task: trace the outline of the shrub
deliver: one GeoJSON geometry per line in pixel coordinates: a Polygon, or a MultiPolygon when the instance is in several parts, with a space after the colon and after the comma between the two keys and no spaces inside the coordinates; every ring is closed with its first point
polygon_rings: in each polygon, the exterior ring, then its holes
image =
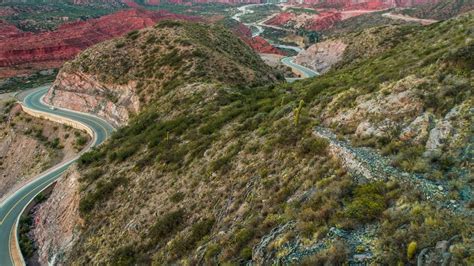
{"type": "Polygon", "coordinates": [[[137,145],[131,145],[122,148],[117,151],[114,158],[118,161],[121,162],[135,154],[135,152],[137,152],[139,148],[139,146],[137,145]]]}
{"type": "Polygon", "coordinates": [[[302,154],[315,155],[322,155],[326,152],[328,145],[329,147],[329,142],[325,139],[319,137],[311,136],[311,137],[304,139],[300,144],[300,151],[302,154]]]}
{"type": "Polygon", "coordinates": [[[104,170],[102,170],[102,168],[97,167],[99,168],[94,168],[86,172],[83,176],[81,181],[85,181],[92,182],[94,181],[104,174],[104,170]]]}
{"type": "Polygon", "coordinates": [[[91,164],[98,161],[104,156],[103,152],[100,151],[96,149],[95,149],[83,154],[78,160],[79,166],[83,166],[91,164]]]}
{"type": "Polygon", "coordinates": [[[376,218],[385,210],[386,206],[385,199],[383,195],[384,191],[384,185],[380,182],[375,183],[371,183],[360,186],[355,189],[354,196],[351,201],[346,208],[345,212],[347,216],[358,220],[363,222],[367,222],[372,220],[376,218]]]}
{"type": "Polygon", "coordinates": [[[214,224],[215,220],[211,218],[207,218],[193,225],[191,229],[191,234],[187,237],[179,237],[173,242],[172,247],[172,253],[179,257],[183,255],[188,251],[194,247],[202,238],[209,234],[214,224]]]}
{"type": "Polygon", "coordinates": [[[206,261],[210,261],[216,257],[221,251],[221,249],[220,245],[216,244],[209,244],[206,251],[205,256],[206,261]]]}
{"type": "Polygon", "coordinates": [[[129,32],[126,37],[129,39],[134,40],[138,38],[140,34],[138,30],[134,30],[134,31],[129,32]]]}
{"type": "Polygon", "coordinates": [[[27,258],[31,258],[36,250],[33,241],[29,238],[28,234],[32,225],[33,225],[33,219],[30,215],[25,217],[21,217],[19,223],[19,233],[18,231],[19,239],[19,243],[22,254],[27,258]]]}
{"type": "Polygon", "coordinates": [[[60,146],[60,142],[59,138],[54,138],[56,139],[52,139],[54,140],[50,142],[50,144],[51,148],[56,149],[62,148],[61,144],[60,146]]]}
{"type": "Polygon", "coordinates": [[[123,177],[119,177],[109,180],[111,181],[104,181],[102,180],[97,183],[95,190],[88,193],[80,200],[79,206],[79,210],[83,215],[88,213],[88,212],[92,211],[96,204],[105,200],[110,197],[110,196],[114,191],[119,186],[127,183],[127,179],[123,177]]]}
{"type": "Polygon", "coordinates": [[[242,249],[239,255],[242,260],[247,261],[252,259],[252,249],[250,247],[246,247],[242,249]]]}
{"type": "Polygon", "coordinates": [[[148,235],[152,238],[152,242],[157,242],[163,239],[167,238],[173,234],[183,225],[185,216],[185,212],[181,209],[180,210],[174,211],[166,214],[159,219],[151,228],[148,235]]]}
{"type": "Polygon", "coordinates": [[[112,256],[114,263],[114,265],[121,266],[131,265],[135,264],[136,260],[136,252],[133,245],[127,245],[117,249],[112,256]]]}
{"type": "Polygon", "coordinates": [[[170,201],[174,203],[177,203],[181,201],[185,198],[185,194],[182,192],[177,192],[170,197],[170,201]]]}
{"type": "Polygon", "coordinates": [[[411,242],[410,242],[407,248],[407,256],[408,260],[411,260],[414,256],[416,252],[417,248],[417,242],[413,241],[411,242]]]}
{"type": "Polygon", "coordinates": [[[78,137],[77,135],[76,141],[76,145],[80,146],[80,147],[84,146],[87,142],[87,137],[85,136],[79,135],[78,137]]]}
{"type": "Polygon", "coordinates": [[[238,249],[240,249],[251,240],[254,236],[255,232],[253,228],[244,228],[240,230],[239,230],[234,237],[234,239],[233,241],[235,245],[238,249]]]}

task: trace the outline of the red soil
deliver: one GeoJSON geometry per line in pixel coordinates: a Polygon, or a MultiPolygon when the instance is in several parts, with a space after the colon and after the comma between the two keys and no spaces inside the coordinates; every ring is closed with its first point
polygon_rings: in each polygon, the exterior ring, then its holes
{"type": "Polygon", "coordinates": [[[252,37],[252,33],[250,28],[241,23],[240,22],[237,26],[232,29],[235,34],[237,35],[248,45],[255,51],[259,53],[263,53],[274,54],[284,55],[284,53],[280,50],[274,47],[263,38],[259,36],[255,37],[252,37]]]}
{"type": "Polygon", "coordinates": [[[31,69],[31,72],[41,69],[53,67],[60,67],[64,61],[71,59],[81,51],[95,44],[124,34],[130,31],[144,28],[153,25],[160,20],[169,19],[177,19],[199,21],[199,18],[173,14],[165,11],[159,11],[155,12],[143,10],[132,9],[115,13],[95,19],[64,24],[56,31],[37,33],[39,34],[25,33],[21,32],[13,26],[5,23],[0,23],[0,78],[7,77],[12,75],[12,68],[19,69],[19,73],[23,72],[25,68],[31,69]]]}

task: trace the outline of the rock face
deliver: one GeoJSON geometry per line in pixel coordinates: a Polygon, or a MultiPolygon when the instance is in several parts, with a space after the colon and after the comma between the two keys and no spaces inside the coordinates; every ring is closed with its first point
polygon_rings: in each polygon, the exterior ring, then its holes
{"type": "Polygon", "coordinates": [[[270,54],[274,54],[283,55],[284,53],[280,50],[272,46],[270,43],[260,36],[252,37],[252,33],[251,29],[242,23],[237,23],[239,24],[234,24],[236,25],[232,27],[232,31],[236,34],[255,51],[259,53],[270,54]]]}
{"type": "Polygon", "coordinates": [[[280,26],[291,26],[297,28],[303,28],[307,30],[316,30],[314,31],[324,30],[329,28],[342,19],[342,16],[340,12],[322,12],[316,15],[288,13],[289,12],[283,12],[273,17],[265,23],[269,25],[280,26]]]}
{"type": "MultiPolygon", "coordinates": [[[[354,107],[346,110],[341,108],[335,115],[328,116],[326,121],[330,124],[336,123],[350,128],[354,128],[357,136],[364,137],[376,136],[380,137],[388,135],[403,118],[416,117],[422,114],[423,108],[422,101],[416,91],[408,89],[416,84],[421,84],[424,80],[419,80],[413,77],[408,77],[386,89],[393,92],[387,95],[381,93],[375,97],[373,95],[361,96],[354,99],[354,107]]],[[[333,100],[333,104],[350,98],[357,93],[353,90],[348,90],[333,100]]]]}
{"type": "Polygon", "coordinates": [[[198,20],[200,19],[181,15],[178,15],[164,11],[154,12],[150,11],[133,9],[119,12],[96,19],[65,24],[56,31],[36,34],[27,34],[16,31],[10,26],[0,26],[0,35],[9,37],[0,43],[0,77],[5,77],[6,69],[1,68],[16,67],[31,67],[34,69],[44,69],[46,64],[49,67],[60,67],[64,61],[72,58],[81,51],[92,45],[121,35],[130,31],[139,29],[153,25],[157,22],[164,19],[175,19],[198,20]]]}
{"type": "Polygon", "coordinates": [[[38,246],[38,262],[42,265],[54,265],[64,260],[64,255],[71,249],[73,244],[77,237],[77,228],[83,222],[80,218],[78,209],[80,197],[79,192],[79,181],[78,183],[79,173],[74,169],[70,169],[67,174],[58,181],[50,197],[44,204],[40,205],[38,209],[35,213],[33,236],[38,246]]]}
{"type": "Polygon", "coordinates": [[[125,85],[105,84],[98,81],[95,76],[79,72],[70,73],[60,72],[53,86],[49,91],[45,99],[46,102],[53,105],[78,111],[97,114],[115,125],[123,125],[128,119],[130,114],[138,112],[139,108],[139,99],[135,92],[136,85],[134,82],[125,85]]]}
{"type": "MultiPolygon", "coordinates": [[[[202,54],[204,49],[211,56],[216,57],[216,62],[211,64],[201,61],[194,64],[202,64],[201,69],[209,69],[204,73],[211,76],[218,75],[212,71],[223,71],[215,65],[234,70],[224,78],[237,82],[241,82],[246,79],[250,82],[259,80],[263,77],[275,78],[264,73],[268,71],[273,72],[261,61],[256,59],[251,64],[243,65],[237,64],[233,61],[227,61],[216,52],[218,45],[226,45],[226,41],[233,44],[240,49],[237,53],[239,57],[256,55],[250,48],[229,31],[220,27],[216,34],[222,34],[221,43],[213,43],[212,48],[207,46],[213,39],[209,39],[202,43],[195,35],[193,25],[199,29],[213,27],[204,23],[198,23],[194,24],[182,22],[186,28],[179,32],[170,30],[168,24],[182,25],[177,21],[167,21],[136,33],[135,39],[130,34],[125,37],[101,43],[85,51],[74,60],[65,64],[56,79],[44,100],[49,104],[78,111],[96,114],[117,126],[126,124],[131,114],[137,114],[141,109],[142,105],[156,95],[158,91],[170,86],[175,79],[181,79],[188,76],[197,77],[193,69],[180,72],[176,77],[172,77],[177,71],[172,67],[179,67],[170,59],[198,60],[190,50],[195,49],[202,54]],[[258,77],[253,75],[248,66],[259,71],[258,77]],[[167,38],[174,48],[160,40],[167,38]],[[105,70],[104,65],[110,67],[105,70]],[[128,49],[119,49],[124,46],[128,49]],[[177,51],[183,49],[182,53],[177,51]],[[150,48],[156,45],[155,49],[150,48]]],[[[243,39],[248,41],[257,49],[267,52],[271,52],[275,49],[266,42],[257,42],[262,39],[253,39],[247,35],[242,35],[243,39]]]]}
{"type": "Polygon", "coordinates": [[[347,46],[345,43],[340,40],[329,40],[310,46],[308,49],[303,51],[296,56],[295,61],[297,63],[316,70],[321,73],[327,72],[331,67],[337,63],[342,60],[344,52],[347,46]]]}
{"type": "Polygon", "coordinates": [[[21,34],[21,31],[13,25],[12,25],[5,21],[1,20],[0,21],[0,40],[3,40],[21,34]]]}

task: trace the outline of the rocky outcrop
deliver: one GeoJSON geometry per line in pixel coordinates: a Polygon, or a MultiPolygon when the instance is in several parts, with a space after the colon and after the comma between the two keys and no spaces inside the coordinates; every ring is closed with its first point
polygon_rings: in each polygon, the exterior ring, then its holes
{"type": "Polygon", "coordinates": [[[62,107],[77,111],[95,114],[106,119],[116,126],[125,124],[131,113],[137,113],[139,109],[139,99],[135,92],[136,86],[135,81],[125,85],[107,84],[97,81],[97,77],[79,72],[70,73],[64,72],[60,72],[55,82],[44,99],[48,103],[60,107],[62,107]]]}
{"type": "Polygon", "coordinates": [[[13,34],[10,26],[8,38],[0,43],[0,77],[6,77],[6,70],[11,67],[26,67],[39,70],[46,68],[43,66],[48,65],[48,68],[61,66],[64,61],[72,58],[81,51],[92,45],[121,35],[130,31],[144,28],[153,25],[160,20],[169,19],[200,20],[198,18],[178,15],[161,10],[156,12],[150,11],[133,9],[119,12],[96,19],[89,20],[70,23],[60,26],[58,30],[50,32],[44,32],[36,34],[25,34],[20,32],[13,34]],[[2,66],[5,70],[1,70],[2,66]]]}
{"type": "Polygon", "coordinates": [[[400,120],[409,117],[416,117],[422,113],[423,109],[423,105],[422,101],[417,93],[409,88],[423,82],[423,80],[418,80],[413,77],[408,77],[385,89],[392,92],[387,95],[380,93],[377,95],[365,95],[359,96],[352,100],[349,100],[358,93],[354,90],[349,90],[335,97],[327,110],[333,115],[328,115],[326,121],[330,124],[342,124],[355,129],[356,134],[362,137],[374,136],[382,136],[390,133],[386,130],[393,127],[387,124],[400,124],[400,120]],[[337,107],[347,101],[354,101],[354,108],[347,109],[337,107]],[[332,113],[333,107],[338,110],[336,114],[332,113]]]}
{"type": "Polygon", "coordinates": [[[344,52],[347,46],[343,41],[339,40],[330,40],[318,43],[311,46],[307,49],[301,52],[296,56],[295,61],[298,64],[300,64],[315,70],[320,73],[324,73],[328,71],[331,67],[341,61],[343,57],[344,52]]]}
{"type": "Polygon", "coordinates": [[[261,37],[260,36],[252,37],[252,33],[251,29],[242,23],[239,22],[231,26],[232,31],[237,35],[255,51],[259,53],[284,55],[284,53],[280,50],[271,45],[268,41],[261,37]]]}
{"type": "Polygon", "coordinates": [[[327,29],[331,27],[342,19],[342,16],[340,12],[335,12],[330,11],[326,12],[322,12],[318,14],[312,15],[304,13],[299,14],[286,12],[281,13],[274,16],[264,23],[268,25],[281,26],[290,26],[296,28],[302,28],[308,30],[313,30],[318,31],[327,29]]]}
{"type": "Polygon", "coordinates": [[[66,173],[57,183],[52,193],[46,202],[40,205],[35,214],[33,234],[34,239],[38,245],[38,262],[42,265],[56,265],[64,260],[64,257],[72,247],[77,237],[78,228],[82,222],[78,210],[80,197],[79,192],[79,181],[78,183],[79,173],[73,168],[66,173]]]}
{"type": "Polygon", "coordinates": [[[259,53],[284,55],[282,54],[285,54],[280,50],[271,45],[270,43],[263,38],[259,36],[258,36],[248,39],[244,39],[245,42],[254,50],[259,53]]]}
{"type": "Polygon", "coordinates": [[[340,12],[325,12],[318,15],[318,16],[313,19],[308,21],[306,26],[304,27],[309,30],[319,31],[331,28],[332,27],[338,22],[342,20],[342,16],[340,12]]]}
{"type": "Polygon", "coordinates": [[[0,40],[4,40],[14,36],[17,36],[22,33],[21,32],[18,28],[14,26],[3,20],[0,20],[0,40]]]}

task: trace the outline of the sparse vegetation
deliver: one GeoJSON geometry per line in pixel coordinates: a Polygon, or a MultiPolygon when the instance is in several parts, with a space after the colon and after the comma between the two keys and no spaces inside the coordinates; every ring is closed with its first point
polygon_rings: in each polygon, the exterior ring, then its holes
{"type": "MultiPolygon", "coordinates": [[[[418,251],[454,236],[468,234],[467,219],[436,202],[442,193],[437,190],[429,200],[415,187],[389,175],[369,178],[351,168],[359,162],[341,156],[325,138],[315,135],[315,126],[328,128],[337,135],[337,140],[355,144],[361,153],[382,154],[380,160],[411,176],[425,180],[427,171],[436,170],[439,184],[450,182],[442,173],[453,173],[460,163],[460,156],[451,156],[460,146],[446,146],[446,155],[427,155],[426,138],[401,140],[401,133],[422,113],[429,109],[431,117],[440,122],[453,107],[466,103],[472,90],[472,78],[466,70],[471,64],[469,55],[470,44],[463,37],[473,18],[463,17],[422,28],[407,26],[396,29],[383,50],[376,54],[346,63],[320,77],[289,84],[262,84],[273,80],[255,78],[253,84],[246,86],[251,78],[263,74],[256,69],[260,62],[226,31],[173,22],[159,23],[155,29],[142,31],[139,37],[119,49],[125,59],[116,61],[105,56],[119,41],[102,44],[104,64],[91,66],[90,74],[111,73],[100,80],[118,84],[139,79],[143,109],[101,147],[80,157],[80,166],[84,173],[81,182],[81,213],[86,219],[83,235],[71,254],[71,261],[78,264],[112,262],[108,257],[94,258],[97,251],[123,258],[124,263],[137,264],[141,261],[158,264],[244,263],[249,259],[266,262],[266,254],[281,261],[294,258],[303,264],[342,264],[358,253],[374,254],[368,261],[381,264],[412,263],[418,251]],[[136,43],[147,42],[153,33],[160,44],[140,61],[135,62],[136,43]],[[390,113],[387,99],[405,104],[390,113]],[[357,113],[366,105],[384,114],[357,113]],[[436,94],[442,92],[444,106],[433,102],[436,94]],[[112,250],[114,243],[125,243],[130,238],[134,243],[112,250]],[[365,134],[363,121],[374,128],[371,134],[365,134]],[[101,174],[92,170],[103,165],[107,166],[101,174]],[[414,251],[408,252],[411,241],[418,243],[414,251]],[[117,176],[127,181],[115,186],[117,176]],[[320,248],[313,254],[303,253],[315,247],[320,248]],[[177,41],[173,31],[183,33],[177,41]],[[411,105],[417,99],[414,110],[404,108],[411,105]],[[143,233],[137,234],[133,229],[136,225],[143,233]],[[119,65],[118,69],[109,70],[110,65],[119,65]],[[406,91],[414,94],[397,95],[406,91]],[[218,53],[210,52],[209,45],[218,53]],[[128,67],[137,65],[137,71],[128,67]]],[[[68,71],[91,62],[88,55],[96,52],[93,48],[68,66],[68,71]]],[[[459,252],[453,259],[460,263],[468,261],[471,254],[459,252]]],[[[457,243],[463,252],[469,244],[467,238],[460,238],[457,243]]],[[[456,188],[467,184],[466,176],[460,175],[456,188]]],[[[451,190],[458,205],[462,195],[451,190]]],[[[463,119],[465,112],[461,107],[457,119],[463,119]]],[[[386,30],[374,29],[375,35],[386,30]]]]}

